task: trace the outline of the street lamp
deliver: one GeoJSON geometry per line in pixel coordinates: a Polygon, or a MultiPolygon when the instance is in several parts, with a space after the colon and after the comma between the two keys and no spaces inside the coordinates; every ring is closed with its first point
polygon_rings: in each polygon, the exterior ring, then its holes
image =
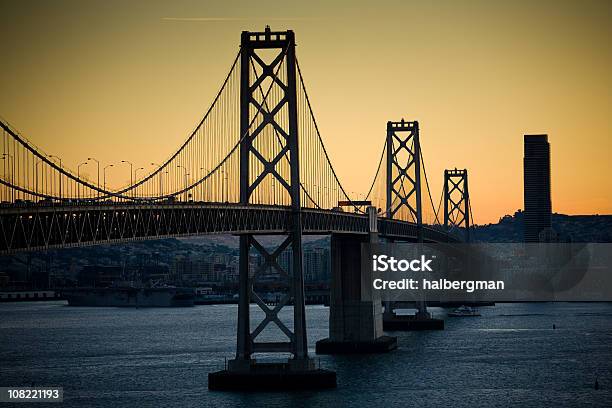
{"type": "MultiPolygon", "coordinates": [[[[13,156],[7,153],[3,153],[5,154],[2,154],[2,160],[5,160],[10,159],[12,164],[13,165],[9,164],[9,167],[12,167],[11,172],[11,184],[14,186],[15,165],[13,156]]],[[[15,192],[14,188],[11,188],[11,200],[14,201],[14,196],[15,192]]]]}
{"type": "MultiPolygon", "coordinates": [[[[190,197],[192,197],[192,194],[187,192],[187,189],[185,192],[185,198],[186,202],[188,202],[190,197]]],[[[190,176],[190,173],[186,173],[185,184],[185,188],[187,188],[188,182],[188,176],[190,176]]]]}
{"type": "Polygon", "coordinates": [[[39,193],[39,181],[38,170],[38,166],[44,161],[40,160],[36,163],[35,168],[35,192],[38,193],[39,193]]]}
{"type": "Polygon", "coordinates": [[[122,160],[121,163],[126,163],[130,165],[130,188],[132,187],[133,183],[133,165],[130,161],[124,160],[122,160]]]}
{"type": "MultiPolygon", "coordinates": [[[[169,175],[169,171],[162,172],[162,175],[161,175],[160,174],[160,179],[164,176],[162,176],[164,174],[166,175],[166,181],[167,181],[166,185],[168,185],[171,183],[168,181],[169,175]]],[[[162,191],[161,196],[165,195],[164,194],[162,191]]]]}
{"type": "Polygon", "coordinates": [[[113,164],[109,164],[103,168],[103,181],[104,185],[103,189],[104,189],[106,195],[106,169],[110,167],[114,167],[114,165],[113,164]]]}
{"type": "MultiPolygon", "coordinates": [[[[200,170],[201,175],[200,176],[200,180],[204,180],[207,176],[208,178],[209,172],[207,168],[201,167],[200,170]]],[[[204,194],[205,191],[207,191],[203,188],[202,187],[200,194],[200,200],[204,201],[206,200],[204,194]]],[[[200,185],[203,186],[203,183],[200,185]]]]}
{"type": "Polygon", "coordinates": [[[81,190],[80,175],[80,167],[84,165],[86,165],[89,163],[86,161],[77,165],[77,178],[79,179],[77,187],[77,197],[80,201],[81,190]]]}
{"type": "Polygon", "coordinates": [[[141,167],[134,170],[134,179],[138,180],[137,179],[137,171],[142,170],[144,170],[144,167],[141,167]]]}
{"type": "Polygon", "coordinates": [[[222,192],[222,201],[226,202],[227,203],[228,201],[226,191],[228,176],[226,171],[225,170],[221,170],[222,175],[224,182],[223,181],[222,192]]]}
{"type": "MultiPolygon", "coordinates": [[[[63,199],[62,192],[62,175],[60,171],[59,173],[59,193],[60,201],[64,200],[63,199]]],[[[49,158],[54,158],[58,160],[59,162],[60,168],[62,168],[62,160],[60,157],[53,155],[48,155],[49,158]]]]}
{"type": "MultiPolygon", "coordinates": [[[[137,180],[138,180],[137,176],[137,172],[140,170],[145,170],[143,169],[145,168],[141,167],[134,170],[134,179],[137,180]]],[[[135,194],[137,189],[137,188],[135,188],[134,191],[135,194]]]]}
{"type": "MultiPolygon", "coordinates": [[[[100,182],[100,162],[96,159],[92,157],[91,157],[86,160],[92,160],[96,162],[97,164],[97,186],[99,190],[100,182]]],[[[100,193],[98,189],[98,199],[99,197],[100,193]]]]}
{"type": "Polygon", "coordinates": [[[184,172],[185,188],[185,203],[187,200],[187,177],[188,175],[187,170],[184,166],[178,165],[177,164],[177,168],[182,168],[184,172]]]}
{"type": "Polygon", "coordinates": [[[324,200],[326,200],[326,208],[329,202],[329,188],[326,186],[322,186],[323,190],[324,190],[323,192],[324,200]]]}
{"type": "Polygon", "coordinates": [[[151,165],[156,166],[158,167],[159,173],[159,194],[157,195],[161,196],[163,195],[162,190],[162,182],[163,172],[160,170],[162,169],[161,165],[157,164],[158,163],[151,162],[151,165]]]}

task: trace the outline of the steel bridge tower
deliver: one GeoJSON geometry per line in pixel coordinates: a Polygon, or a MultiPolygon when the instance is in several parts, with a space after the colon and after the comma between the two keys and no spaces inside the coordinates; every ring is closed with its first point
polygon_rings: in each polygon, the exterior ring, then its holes
{"type": "Polygon", "coordinates": [[[408,210],[409,214],[418,226],[418,242],[423,242],[421,188],[420,171],[421,165],[420,156],[419,125],[417,121],[407,122],[402,119],[400,122],[387,122],[387,152],[386,209],[387,217],[393,219],[398,211],[404,208],[408,210]],[[409,182],[409,188],[407,191],[403,182],[406,178],[409,182]]]}
{"type": "Polygon", "coordinates": [[[273,253],[269,253],[257,240],[254,234],[240,235],[239,266],[239,306],[236,363],[250,363],[252,352],[291,352],[295,360],[308,364],[309,359],[307,351],[302,260],[302,238],[298,141],[295,53],[295,40],[293,32],[272,33],[267,26],[265,33],[242,32],[241,41],[240,130],[240,204],[249,205],[252,194],[266,176],[273,177],[289,194],[292,211],[291,230],[285,240],[273,253]],[[280,307],[270,309],[254,291],[253,286],[259,274],[271,267],[289,278],[292,290],[280,302],[280,307]],[[276,157],[271,158],[259,149],[257,141],[266,126],[272,126],[277,130],[282,148],[276,157]],[[268,79],[281,85],[284,94],[277,106],[269,106],[266,100],[255,94],[261,90],[257,87],[268,79]],[[287,343],[256,343],[255,338],[270,323],[276,324],[288,337],[287,343]],[[294,302],[294,328],[293,332],[277,317],[282,305],[294,302]],[[251,299],[265,312],[266,318],[251,332],[249,306],[251,299]],[[278,261],[278,255],[289,246],[292,250],[292,271],[283,270],[278,261]],[[264,257],[264,264],[256,271],[250,271],[249,256],[252,246],[264,257]],[[290,176],[287,180],[277,168],[282,160],[288,160],[290,167],[290,176]],[[259,78],[252,78],[251,65],[254,61],[263,69],[259,78]],[[261,50],[275,50],[275,55],[270,63],[259,54],[261,50]],[[259,161],[264,167],[260,174],[251,174],[252,161],[259,161]],[[288,124],[281,124],[280,113],[283,105],[287,105],[288,124]],[[280,69],[286,69],[286,83],[282,83],[279,73],[280,69]],[[258,120],[258,115],[261,123],[254,130],[250,126],[258,120]]]}
{"type": "MultiPolygon", "coordinates": [[[[419,135],[419,122],[402,120],[398,122],[387,121],[387,130],[386,149],[387,153],[386,168],[386,213],[388,218],[394,219],[398,213],[405,210],[417,225],[417,243],[424,243],[423,230],[421,189],[421,153],[419,135]]],[[[443,320],[435,319],[428,313],[425,300],[416,301],[417,314],[414,318],[404,319],[395,315],[393,302],[385,302],[384,325],[385,329],[407,330],[438,329],[443,328],[443,320]]]]}
{"type": "Polygon", "coordinates": [[[468,174],[466,169],[461,170],[455,169],[453,170],[445,170],[444,175],[444,183],[443,187],[444,195],[444,226],[446,231],[449,231],[456,227],[465,227],[465,242],[470,242],[470,208],[468,184],[468,174]]]}
{"type": "Polygon", "coordinates": [[[291,210],[289,230],[285,239],[275,250],[269,251],[258,241],[255,234],[242,234],[239,238],[239,295],[236,357],[230,361],[226,372],[231,378],[209,376],[209,387],[219,389],[224,389],[257,387],[258,389],[303,386],[320,387],[335,386],[335,373],[327,371],[311,384],[308,379],[325,370],[314,370],[314,362],[308,355],[305,316],[304,286],[302,256],[302,237],[297,103],[296,78],[295,36],[293,31],[274,32],[268,26],[264,32],[243,32],[241,38],[240,119],[240,204],[247,206],[251,204],[252,196],[265,177],[272,177],[286,192],[289,198],[291,210]],[[254,290],[254,285],[261,274],[265,274],[269,270],[274,270],[288,281],[289,290],[274,307],[270,307],[254,290]],[[272,353],[291,353],[292,357],[286,364],[257,363],[252,355],[259,352],[272,353]],[[256,341],[259,334],[272,323],[287,337],[285,342],[268,342],[256,341]],[[257,304],[266,316],[255,328],[251,329],[250,301],[257,304]],[[287,304],[293,304],[293,330],[279,318],[279,311],[287,304]],[[249,260],[252,247],[263,257],[263,264],[253,271],[249,260]],[[289,247],[292,252],[290,267],[283,268],[280,256],[289,247]],[[271,102],[267,102],[267,95],[272,86],[278,86],[282,95],[271,102]],[[280,146],[275,150],[265,150],[265,146],[269,146],[272,132],[272,140],[280,146]],[[289,163],[289,172],[280,169],[283,163],[289,163]],[[263,85],[268,83],[271,87],[266,90],[263,85]],[[268,127],[268,133],[263,132],[268,127]]]}

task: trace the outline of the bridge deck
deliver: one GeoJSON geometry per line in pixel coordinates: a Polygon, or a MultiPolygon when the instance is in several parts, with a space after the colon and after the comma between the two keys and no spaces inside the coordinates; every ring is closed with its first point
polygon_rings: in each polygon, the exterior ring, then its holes
{"type": "MultiPolygon", "coordinates": [[[[0,254],[11,252],[126,242],[138,240],[193,236],[211,234],[283,234],[291,229],[291,209],[287,207],[256,205],[243,206],[234,204],[212,203],[105,203],[101,204],[66,205],[25,205],[0,208],[0,254]]],[[[368,233],[368,220],[366,215],[328,210],[302,209],[301,214],[303,233],[308,234],[355,233],[360,234],[368,233]]],[[[378,224],[379,231],[383,237],[410,240],[416,240],[417,227],[414,223],[380,218],[378,224]]],[[[445,242],[453,239],[441,231],[425,226],[424,234],[426,241],[445,242]]]]}

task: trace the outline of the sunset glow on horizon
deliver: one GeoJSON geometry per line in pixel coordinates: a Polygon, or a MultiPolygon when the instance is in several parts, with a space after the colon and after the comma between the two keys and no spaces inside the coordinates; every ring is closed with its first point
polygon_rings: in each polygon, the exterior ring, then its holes
{"type": "MultiPolygon", "coordinates": [[[[523,135],[546,133],[551,146],[553,212],[569,214],[612,214],[612,183],[609,173],[612,138],[612,1],[467,1],[297,2],[293,4],[177,1],[173,3],[140,1],[81,2],[71,1],[39,2],[0,2],[3,19],[0,38],[4,58],[0,80],[0,116],[46,153],[58,155],[71,170],[93,154],[103,164],[115,163],[109,174],[109,187],[118,188],[130,180],[129,167],[118,165],[122,159],[152,171],[182,144],[211,104],[238,51],[241,30],[260,31],[268,24],[275,30],[295,30],[297,55],[322,136],[341,183],[359,199],[367,192],[381,156],[387,120],[419,120],[424,159],[435,202],[441,192],[444,169],[465,168],[469,171],[470,196],[476,224],[490,223],[523,207],[523,135]]],[[[91,164],[80,171],[91,178],[97,169],[91,164]]]]}

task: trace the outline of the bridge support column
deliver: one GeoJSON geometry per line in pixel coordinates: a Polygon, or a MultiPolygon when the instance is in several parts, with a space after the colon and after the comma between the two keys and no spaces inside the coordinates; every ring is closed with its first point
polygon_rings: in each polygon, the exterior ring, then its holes
{"type": "Polygon", "coordinates": [[[308,355],[306,328],[302,256],[301,191],[299,159],[298,114],[296,87],[295,37],[293,31],[273,32],[267,26],[264,32],[243,32],[241,40],[240,131],[240,204],[247,206],[254,200],[261,200],[269,194],[262,186],[264,180],[276,180],[290,201],[291,214],[285,240],[272,252],[258,241],[254,234],[243,235],[240,239],[239,297],[236,356],[223,371],[209,374],[209,390],[266,390],[336,388],[336,373],[328,370],[316,369],[314,362],[308,355]],[[268,305],[256,291],[257,278],[273,271],[286,285],[286,292],[276,306],[268,305]],[[285,341],[263,341],[259,335],[270,326],[277,326],[285,341]],[[277,353],[279,357],[291,354],[290,358],[282,362],[256,362],[255,353],[277,353]],[[255,303],[266,317],[251,331],[250,301],[255,303]],[[293,328],[281,320],[279,313],[283,307],[293,304],[293,328]],[[258,252],[264,262],[257,270],[250,270],[251,248],[258,252]],[[263,90],[267,80],[285,94],[280,98],[268,98],[270,89],[263,90]],[[280,255],[290,248],[292,263],[281,266],[280,255]],[[266,149],[273,142],[277,149],[266,149]],[[289,171],[282,166],[289,162],[289,171]]]}
{"type": "MultiPolygon", "coordinates": [[[[421,154],[420,149],[419,126],[418,122],[408,122],[403,120],[399,122],[387,122],[387,217],[394,218],[402,213],[417,224],[417,242],[423,243],[422,201],[421,196],[421,154]]],[[[425,300],[416,302],[417,313],[413,316],[401,316],[395,315],[393,302],[385,302],[385,310],[383,322],[384,330],[440,330],[444,328],[444,320],[433,318],[427,309],[425,300]]]]}
{"type": "Polygon", "coordinates": [[[378,243],[376,212],[375,207],[369,207],[371,231],[369,235],[347,234],[331,234],[331,268],[332,276],[330,296],[330,309],[329,338],[321,340],[316,343],[316,353],[321,354],[378,353],[391,351],[397,347],[397,341],[395,337],[384,336],[383,332],[381,298],[379,293],[373,290],[363,293],[362,281],[367,282],[371,281],[371,277],[362,275],[361,243],[378,243]]]}
{"type": "Polygon", "coordinates": [[[468,184],[468,174],[466,169],[460,170],[455,168],[454,170],[445,170],[444,175],[443,194],[444,206],[444,224],[445,230],[448,234],[454,229],[465,228],[464,242],[470,243],[470,208],[468,184]]]}

